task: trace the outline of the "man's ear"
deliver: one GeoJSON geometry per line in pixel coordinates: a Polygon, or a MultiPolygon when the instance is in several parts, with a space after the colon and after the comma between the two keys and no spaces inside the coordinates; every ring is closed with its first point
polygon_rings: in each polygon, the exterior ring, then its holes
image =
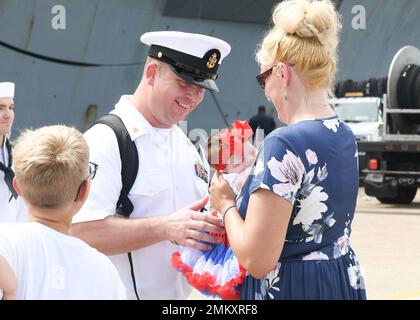
{"type": "Polygon", "coordinates": [[[156,63],[152,62],[151,62],[146,65],[145,75],[146,77],[146,82],[151,86],[153,86],[156,78],[158,74],[158,66],[156,63]]]}
{"type": "Polygon", "coordinates": [[[13,180],[13,186],[15,190],[19,196],[22,196],[20,189],[18,185],[16,177],[14,177],[13,180]]]}

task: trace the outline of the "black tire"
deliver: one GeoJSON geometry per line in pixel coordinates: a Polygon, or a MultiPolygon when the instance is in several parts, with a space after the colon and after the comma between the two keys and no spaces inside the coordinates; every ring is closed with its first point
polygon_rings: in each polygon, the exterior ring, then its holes
{"type": "Polygon", "coordinates": [[[415,78],[414,88],[412,92],[413,96],[414,107],[416,108],[420,108],[420,70],[418,74],[417,72],[416,80],[415,78]]]}
{"type": "Polygon", "coordinates": [[[401,73],[400,77],[397,84],[397,93],[398,107],[401,108],[409,108],[411,100],[411,90],[410,80],[412,72],[414,66],[409,64],[405,66],[401,73]]]}
{"type": "Polygon", "coordinates": [[[376,197],[381,203],[388,204],[410,204],[414,199],[416,195],[417,189],[417,187],[399,187],[398,189],[398,193],[397,197],[393,198],[376,197]]]}
{"type": "Polygon", "coordinates": [[[420,93],[416,92],[416,83],[418,78],[420,78],[420,66],[415,66],[413,69],[412,74],[410,79],[411,93],[410,91],[411,96],[410,99],[411,105],[410,103],[410,108],[415,108],[419,107],[417,99],[419,94],[420,93]]]}
{"type": "Polygon", "coordinates": [[[399,108],[405,108],[412,109],[417,107],[416,105],[417,95],[415,91],[415,84],[417,77],[420,73],[420,67],[416,65],[412,65],[408,64],[403,70],[400,77],[398,82],[397,87],[398,100],[399,108]]]}

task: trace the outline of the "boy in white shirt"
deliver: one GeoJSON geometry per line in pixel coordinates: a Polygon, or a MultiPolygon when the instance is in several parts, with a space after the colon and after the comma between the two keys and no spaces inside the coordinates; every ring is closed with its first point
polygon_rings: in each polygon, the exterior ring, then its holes
{"type": "Polygon", "coordinates": [[[28,208],[28,217],[30,222],[17,224],[0,224],[0,288],[3,292],[3,299],[126,299],[125,289],[114,266],[105,255],[92,248],[82,241],[69,235],[72,218],[81,208],[88,196],[91,179],[95,176],[97,165],[88,162],[89,156],[88,147],[81,133],[75,129],[60,125],[25,131],[19,138],[13,152],[15,175],[13,183],[15,189],[24,200],[28,208]]]}

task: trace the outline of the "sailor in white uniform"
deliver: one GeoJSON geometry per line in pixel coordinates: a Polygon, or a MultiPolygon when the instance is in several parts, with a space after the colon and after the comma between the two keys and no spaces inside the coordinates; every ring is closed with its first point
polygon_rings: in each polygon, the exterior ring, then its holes
{"type": "Polygon", "coordinates": [[[205,156],[201,156],[177,124],[185,119],[202,101],[206,90],[218,91],[215,81],[218,75],[217,71],[222,61],[230,52],[230,45],[222,40],[204,35],[171,31],[143,33],[141,41],[150,47],[140,84],[133,95],[122,96],[111,113],[117,115],[122,121],[136,147],[139,161],[137,175],[128,197],[134,207],[127,220],[115,212],[122,188],[121,157],[116,136],[111,128],[104,124],[96,124],[84,134],[90,148],[90,161],[97,163],[99,167],[96,179],[92,183],[90,195],[85,205],[73,220],[72,233],[109,256],[117,268],[131,299],[185,299],[192,289],[180,272],[171,266],[171,255],[183,245],[205,250],[211,249],[207,242],[217,243],[220,239],[210,236],[209,232],[223,232],[220,219],[199,211],[208,203],[209,168],[205,156]]]}
{"type": "Polygon", "coordinates": [[[13,187],[13,183],[14,173],[12,167],[12,147],[9,138],[14,119],[14,100],[15,84],[11,82],[2,82],[0,85],[0,223],[9,222],[18,222],[27,221],[27,212],[26,207],[22,199],[17,194],[13,187]]]}

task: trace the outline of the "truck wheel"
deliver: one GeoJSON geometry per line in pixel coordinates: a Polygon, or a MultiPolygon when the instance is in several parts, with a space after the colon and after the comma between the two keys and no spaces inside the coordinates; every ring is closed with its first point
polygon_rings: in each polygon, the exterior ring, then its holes
{"type": "Polygon", "coordinates": [[[409,204],[412,202],[416,195],[417,189],[417,187],[399,187],[397,196],[393,198],[377,197],[376,197],[381,203],[390,204],[409,204]]]}

